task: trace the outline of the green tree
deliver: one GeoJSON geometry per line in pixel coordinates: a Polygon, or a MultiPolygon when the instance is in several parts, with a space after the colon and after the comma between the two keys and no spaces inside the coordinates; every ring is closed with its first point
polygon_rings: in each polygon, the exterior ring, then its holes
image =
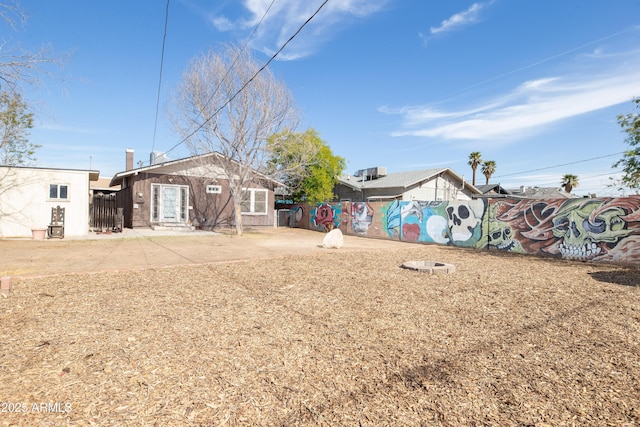
{"type": "Polygon", "coordinates": [[[13,166],[25,165],[35,160],[35,150],[41,146],[34,144],[29,141],[29,131],[33,126],[33,114],[27,111],[27,105],[17,92],[0,92],[0,164],[4,165],[13,166]]]}
{"type": "Polygon", "coordinates": [[[489,183],[490,178],[496,170],[496,162],[491,160],[487,161],[482,162],[482,167],[481,171],[485,177],[486,179],[486,185],[490,184],[489,183]]]}
{"type": "Polygon", "coordinates": [[[565,192],[570,193],[573,189],[578,187],[579,183],[579,179],[578,176],[571,174],[565,174],[562,178],[561,185],[564,189],[565,192]]]}
{"type": "Polygon", "coordinates": [[[299,202],[303,201],[313,204],[333,199],[333,190],[338,176],[342,174],[346,166],[346,162],[344,158],[333,154],[330,148],[314,129],[309,129],[303,133],[293,132],[287,130],[274,135],[267,141],[271,156],[268,167],[268,173],[280,180],[287,185],[294,201],[299,202]]]}
{"type": "Polygon", "coordinates": [[[614,168],[622,167],[623,175],[619,183],[620,191],[624,188],[629,188],[633,190],[637,193],[640,188],[640,97],[633,100],[637,112],[617,116],[617,121],[627,135],[624,142],[632,148],[624,152],[622,159],[613,164],[614,168]]]}
{"type": "Polygon", "coordinates": [[[471,166],[472,170],[472,185],[474,185],[475,187],[476,181],[476,173],[477,169],[482,163],[481,153],[476,151],[470,153],[469,158],[468,164],[471,166]]]}

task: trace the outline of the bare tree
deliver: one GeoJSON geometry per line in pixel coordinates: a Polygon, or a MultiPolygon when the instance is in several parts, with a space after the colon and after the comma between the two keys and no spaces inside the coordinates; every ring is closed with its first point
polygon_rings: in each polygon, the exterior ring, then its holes
{"type": "Polygon", "coordinates": [[[0,3],[0,20],[4,22],[15,30],[18,22],[23,25],[26,20],[26,17],[19,5],[17,1],[13,0],[14,1],[7,1],[0,3]]]}
{"type": "MultiPolygon", "coordinates": [[[[57,64],[62,65],[66,61],[65,56],[53,55],[50,47],[44,46],[34,51],[22,49],[14,39],[8,37],[0,39],[0,90],[7,92],[15,92],[20,83],[34,84],[38,82],[38,75],[53,75],[46,66],[57,64]]],[[[0,22],[9,27],[15,32],[26,23],[26,16],[18,1],[7,1],[0,2],[0,22]]]]}
{"type": "Polygon", "coordinates": [[[222,45],[220,52],[210,51],[193,60],[183,75],[176,102],[179,115],[173,121],[193,156],[214,152],[221,156],[202,156],[203,159],[210,159],[211,165],[229,184],[234,206],[236,234],[242,235],[242,203],[247,185],[259,179],[258,171],[264,171],[269,157],[267,141],[270,136],[286,128],[294,128],[297,116],[292,96],[287,87],[272,74],[268,68],[261,69],[261,65],[248,52],[233,45],[222,45]]]}

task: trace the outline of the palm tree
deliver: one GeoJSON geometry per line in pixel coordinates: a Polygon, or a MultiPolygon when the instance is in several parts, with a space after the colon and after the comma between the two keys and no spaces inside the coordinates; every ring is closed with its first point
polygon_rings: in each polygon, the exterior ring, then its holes
{"type": "Polygon", "coordinates": [[[476,171],[479,165],[481,165],[482,161],[481,154],[480,152],[471,152],[469,156],[469,160],[468,163],[471,167],[473,172],[472,177],[472,185],[474,185],[475,187],[476,181],[476,171]]]}
{"type": "Polygon", "coordinates": [[[573,189],[578,187],[579,183],[579,179],[578,176],[571,174],[566,174],[562,177],[561,186],[564,188],[565,192],[570,193],[573,189]]]}
{"type": "Polygon", "coordinates": [[[490,178],[495,171],[496,169],[496,165],[495,161],[489,160],[491,161],[485,161],[482,163],[482,167],[481,171],[486,178],[486,185],[490,184],[489,183],[490,178]]]}

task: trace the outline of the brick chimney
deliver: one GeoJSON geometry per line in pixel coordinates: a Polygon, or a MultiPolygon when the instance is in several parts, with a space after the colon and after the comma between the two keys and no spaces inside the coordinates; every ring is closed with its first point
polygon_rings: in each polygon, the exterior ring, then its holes
{"type": "Polygon", "coordinates": [[[126,171],[132,170],[133,169],[134,159],[134,150],[129,148],[130,149],[126,149],[126,171]]]}

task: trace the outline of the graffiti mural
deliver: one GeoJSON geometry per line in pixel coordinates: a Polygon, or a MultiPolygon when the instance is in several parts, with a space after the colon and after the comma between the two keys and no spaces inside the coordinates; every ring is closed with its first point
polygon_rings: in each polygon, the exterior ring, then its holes
{"type": "Polygon", "coordinates": [[[518,253],[546,255],[569,260],[616,262],[621,263],[640,264],[640,195],[624,198],[562,199],[500,199],[456,201],[405,201],[333,204],[321,204],[309,211],[292,211],[293,218],[303,218],[301,226],[324,231],[337,227],[344,222],[343,231],[353,234],[388,238],[410,242],[431,243],[482,249],[491,249],[518,253]]]}
{"type": "Polygon", "coordinates": [[[387,235],[391,238],[398,238],[405,241],[447,244],[468,247],[475,247],[480,244],[482,233],[482,222],[484,215],[485,201],[480,200],[472,201],[429,201],[395,201],[386,205],[382,209],[384,218],[383,222],[387,235]]]}
{"type": "Polygon", "coordinates": [[[342,213],[341,205],[339,204],[332,205],[325,203],[323,204],[319,204],[311,213],[311,223],[317,230],[324,231],[329,231],[340,226],[340,217],[342,213]]]}
{"type": "Polygon", "coordinates": [[[306,206],[304,205],[296,204],[290,207],[292,226],[295,227],[304,227],[303,220],[306,206]]]}
{"type": "Polygon", "coordinates": [[[638,235],[631,237],[634,227],[629,227],[629,223],[640,220],[637,210],[639,206],[630,204],[628,199],[624,202],[612,200],[605,202],[587,199],[587,200],[572,200],[562,205],[555,213],[553,220],[553,235],[557,238],[557,242],[550,248],[550,253],[559,253],[564,258],[584,261],[593,260],[614,260],[618,258],[624,258],[628,251],[637,251],[638,235]]]}
{"type": "Polygon", "coordinates": [[[382,208],[383,227],[387,234],[391,239],[400,239],[401,213],[400,203],[397,199],[391,203],[384,206],[382,208]]]}
{"type": "Polygon", "coordinates": [[[374,211],[370,204],[366,202],[355,202],[351,204],[351,223],[354,233],[364,235],[368,234],[369,228],[371,226],[373,219],[374,211]]]}
{"type": "Polygon", "coordinates": [[[487,237],[485,243],[478,246],[478,248],[489,247],[487,248],[518,253],[525,253],[519,241],[515,239],[515,233],[509,223],[499,220],[499,209],[509,206],[503,203],[493,203],[488,206],[488,213],[484,216],[482,230],[487,237]]]}
{"type": "Polygon", "coordinates": [[[452,201],[447,203],[446,211],[447,215],[449,236],[451,243],[456,246],[469,247],[476,247],[481,245],[482,230],[481,226],[485,210],[485,200],[473,200],[471,201],[452,201]]]}
{"type": "Polygon", "coordinates": [[[433,202],[413,201],[401,202],[401,236],[402,240],[413,242],[426,242],[446,244],[450,241],[447,231],[447,221],[445,217],[444,202],[437,201],[433,202]]]}
{"type": "MultiPolygon", "coordinates": [[[[621,261],[632,258],[637,260],[640,255],[640,198],[630,198],[612,199],[527,200],[516,202],[498,202],[490,210],[489,216],[495,214],[495,222],[509,228],[512,232],[510,238],[518,242],[497,249],[519,247],[526,253],[542,253],[570,260],[593,261],[621,261]]],[[[489,234],[490,239],[495,233],[495,229],[490,227],[489,234]]]]}
{"type": "Polygon", "coordinates": [[[493,202],[488,216],[495,215],[495,217],[490,218],[486,233],[491,236],[496,230],[492,227],[493,223],[500,227],[509,229],[510,239],[503,243],[499,249],[510,250],[512,241],[515,248],[519,244],[522,253],[537,254],[554,243],[552,218],[555,212],[566,199],[550,200],[538,200],[526,199],[524,200],[502,200],[493,202]]]}

